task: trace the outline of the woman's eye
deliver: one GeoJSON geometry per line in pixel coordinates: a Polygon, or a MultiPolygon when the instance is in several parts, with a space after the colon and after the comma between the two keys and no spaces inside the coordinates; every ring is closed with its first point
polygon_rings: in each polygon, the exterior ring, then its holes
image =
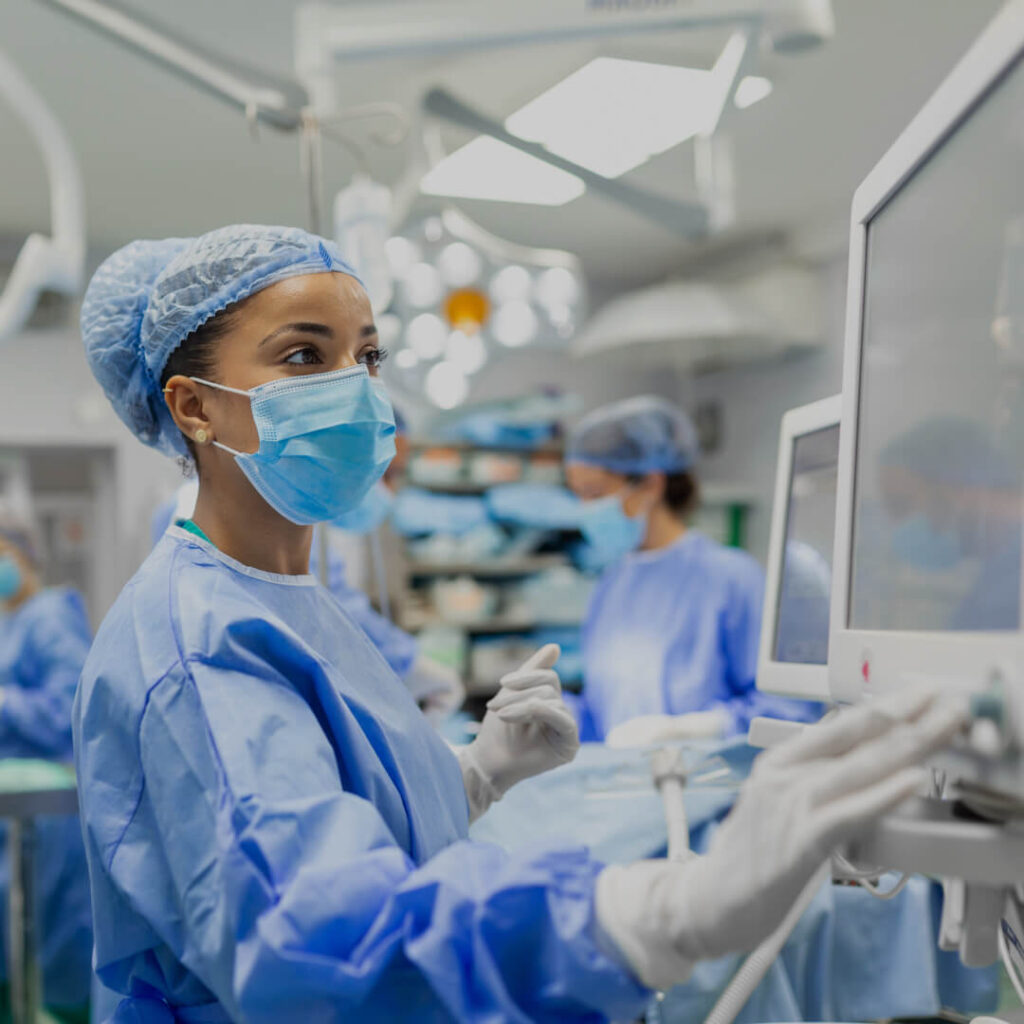
{"type": "Polygon", "coordinates": [[[360,362],[372,369],[378,368],[388,358],[388,350],[380,348],[376,348],[368,350],[360,356],[360,362]]]}
{"type": "Polygon", "coordinates": [[[293,365],[313,365],[321,362],[320,356],[316,349],[307,346],[291,352],[283,362],[293,365]]]}

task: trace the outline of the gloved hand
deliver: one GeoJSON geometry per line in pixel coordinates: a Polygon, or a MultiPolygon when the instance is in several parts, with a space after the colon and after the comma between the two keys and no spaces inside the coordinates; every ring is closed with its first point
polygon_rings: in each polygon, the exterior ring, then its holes
{"type": "Polygon", "coordinates": [[[837,845],[856,834],[866,824],[915,793],[927,779],[927,773],[914,765],[947,744],[966,721],[963,708],[921,693],[902,694],[841,712],[833,719],[806,729],[800,736],[760,755],[732,811],[713,839],[707,854],[681,864],[660,860],[606,868],[597,879],[596,900],[597,921],[645,984],[664,989],[685,980],[696,961],[732,952],[751,950],[775,930],[809,879],[837,845]]]}
{"type": "Polygon", "coordinates": [[[418,655],[404,679],[405,684],[427,718],[436,727],[461,706],[465,697],[465,691],[458,673],[452,669],[426,656],[418,655]]]}
{"type": "Polygon", "coordinates": [[[695,739],[718,738],[723,736],[730,723],[728,713],[720,708],[675,715],[663,714],[638,716],[614,727],[605,738],[605,745],[614,749],[646,747],[661,743],[695,739]]]}
{"type": "Polygon", "coordinates": [[[476,739],[458,754],[470,807],[470,821],[475,820],[515,783],[571,761],[579,748],[578,729],[574,718],[562,698],[560,681],[553,668],[561,652],[557,644],[548,644],[539,650],[516,671],[502,678],[500,691],[487,705],[488,709],[476,739]]]}

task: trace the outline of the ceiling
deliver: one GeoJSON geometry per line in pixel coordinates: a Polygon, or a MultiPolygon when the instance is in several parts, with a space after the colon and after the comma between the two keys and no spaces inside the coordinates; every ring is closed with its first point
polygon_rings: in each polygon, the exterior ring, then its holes
{"type": "MultiPolygon", "coordinates": [[[[233,221],[305,223],[306,209],[296,138],[263,128],[255,139],[240,115],[34,0],[5,0],[0,6],[0,44],[27,74],[66,126],[84,168],[90,240],[102,251],[133,237],[196,233],[233,221]]],[[[854,188],[1000,5],[998,0],[835,0],[837,36],[830,44],[804,56],[767,56],[760,67],[776,84],[771,97],[737,115],[733,123],[739,232],[841,230],[854,188]]],[[[661,34],[657,38],[488,52],[466,58],[358,63],[339,71],[338,84],[344,105],[388,98],[415,110],[423,88],[440,83],[500,118],[598,53],[678,63],[708,62],[722,38],[661,34]]],[[[589,194],[559,209],[465,201],[461,207],[489,230],[518,242],[571,249],[580,255],[593,282],[608,292],[662,278],[693,258],[693,245],[624,209],[589,194]]],[[[132,5],[223,51],[287,75],[291,70],[293,1],[271,0],[128,0],[132,5]]],[[[0,107],[0,236],[17,236],[49,225],[41,161],[26,132],[6,107],[0,107]]],[[[692,193],[691,150],[685,143],[629,175],[627,179],[680,199],[692,193]]],[[[394,183],[409,160],[415,136],[398,151],[371,153],[374,176],[394,183]]],[[[332,194],[352,172],[351,158],[341,148],[327,147],[326,184],[332,194]]],[[[468,137],[447,129],[442,136],[449,150],[468,137]]],[[[475,12],[508,0],[464,0],[475,12]]],[[[389,0],[374,0],[374,6],[385,11],[389,0]]]]}

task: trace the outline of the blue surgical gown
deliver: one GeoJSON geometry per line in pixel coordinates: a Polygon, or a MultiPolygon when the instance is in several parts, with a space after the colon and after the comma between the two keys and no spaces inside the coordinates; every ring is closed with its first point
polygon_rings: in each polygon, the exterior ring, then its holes
{"type": "Polygon", "coordinates": [[[91,642],[91,631],[80,594],[69,588],[43,589],[9,614],[0,616],[0,683],[4,697],[0,705],[0,757],[40,758],[70,761],[72,752],[71,709],[78,678],[91,642]]]}
{"type": "MultiPolygon", "coordinates": [[[[44,589],[7,615],[0,616],[0,686],[4,695],[0,708],[0,757],[37,758],[70,762],[72,755],[71,713],[75,690],[91,641],[91,631],[80,594],[69,588],[44,589]]],[[[75,1007],[88,1001],[91,973],[92,935],[86,862],[79,823],[73,816],[38,819],[37,902],[41,932],[41,961],[46,1002],[52,1006],[75,1007]]],[[[4,904],[9,885],[9,866],[6,851],[6,826],[0,826],[0,890],[4,904]]],[[[6,980],[6,930],[0,929],[0,980],[6,980]]]]}
{"type": "MultiPolygon", "coordinates": [[[[403,678],[409,672],[417,656],[418,646],[416,639],[374,609],[365,593],[351,585],[346,578],[346,568],[344,560],[336,550],[329,548],[328,563],[328,587],[349,615],[363,630],[378,649],[396,674],[403,678]]],[[[151,522],[152,542],[154,546],[172,524],[175,510],[175,500],[171,499],[157,507],[151,522]]],[[[318,574],[317,560],[318,542],[314,541],[311,557],[311,573],[318,574]]]]}
{"type": "Polygon", "coordinates": [[[603,740],[613,727],[640,715],[677,714],[721,707],[729,714],[729,736],[747,731],[751,719],[761,714],[807,721],[817,716],[818,706],[764,695],[754,689],[765,576],[750,554],[724,546],[691,529],[667,549],[629,554],[604,572],[594,592],[582,628],[584,692],[572,701],[584,740],[603,740]]]}
{"type": "Polygon", "coordinates": [[[592,894],[599,866],[582,847],[508,855],[492,845],[467,841],[467,803],[458,763],[365,635],[312,576],[278,576],[241,565],[180,528],[172,527],[121,594],[99,631],[83,673],[74,712],[76,762],[94,905],[97,969],[103,984],[126,995],[115,1021],[448,1021],[588,1021],[634,1019],[648,998],[596,927],[592,894]]]}

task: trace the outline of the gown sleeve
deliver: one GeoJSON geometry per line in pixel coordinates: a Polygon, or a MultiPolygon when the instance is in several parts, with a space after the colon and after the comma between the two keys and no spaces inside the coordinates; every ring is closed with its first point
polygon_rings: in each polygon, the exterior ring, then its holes
{"type": "MultiPolygon", "coordinates": [[[[380,1020],[539,1021],[578,1022],[636,1018],[650,994],[637,983],[596,927],[593,903],[594,881],[601,867],[581,848],[513,857],[488,844],[460,840],[418,867],[400,846],[372,801],[373,789],[394,784],[380,767],[358,771],[333,748],[310,705],[269,667],[258,673],[211,664],[207,658],[163,679],[151,689],[139,732],[146,801],[172,878],[171,892],[149,895],[148,918],[162,939],[234,1017],[251,1022],[380,1020]]],[[[123,892],[146,891],[145,879],[133,876],[132,858],[112,854],[111,871],[123,892]]]]}
{"type": "Polygon", "coordinates": [[[37,606],[19,621],[20,672],[27,677],[27,685],[9,684],[4,687],[0,713],[0,757],[40,757],[53,759],[70,758],[72,750],[71,727],[72,706],[79,677],[90,646],[90,629],[81,600],[74,592],[45,592],[37,606]]]}

